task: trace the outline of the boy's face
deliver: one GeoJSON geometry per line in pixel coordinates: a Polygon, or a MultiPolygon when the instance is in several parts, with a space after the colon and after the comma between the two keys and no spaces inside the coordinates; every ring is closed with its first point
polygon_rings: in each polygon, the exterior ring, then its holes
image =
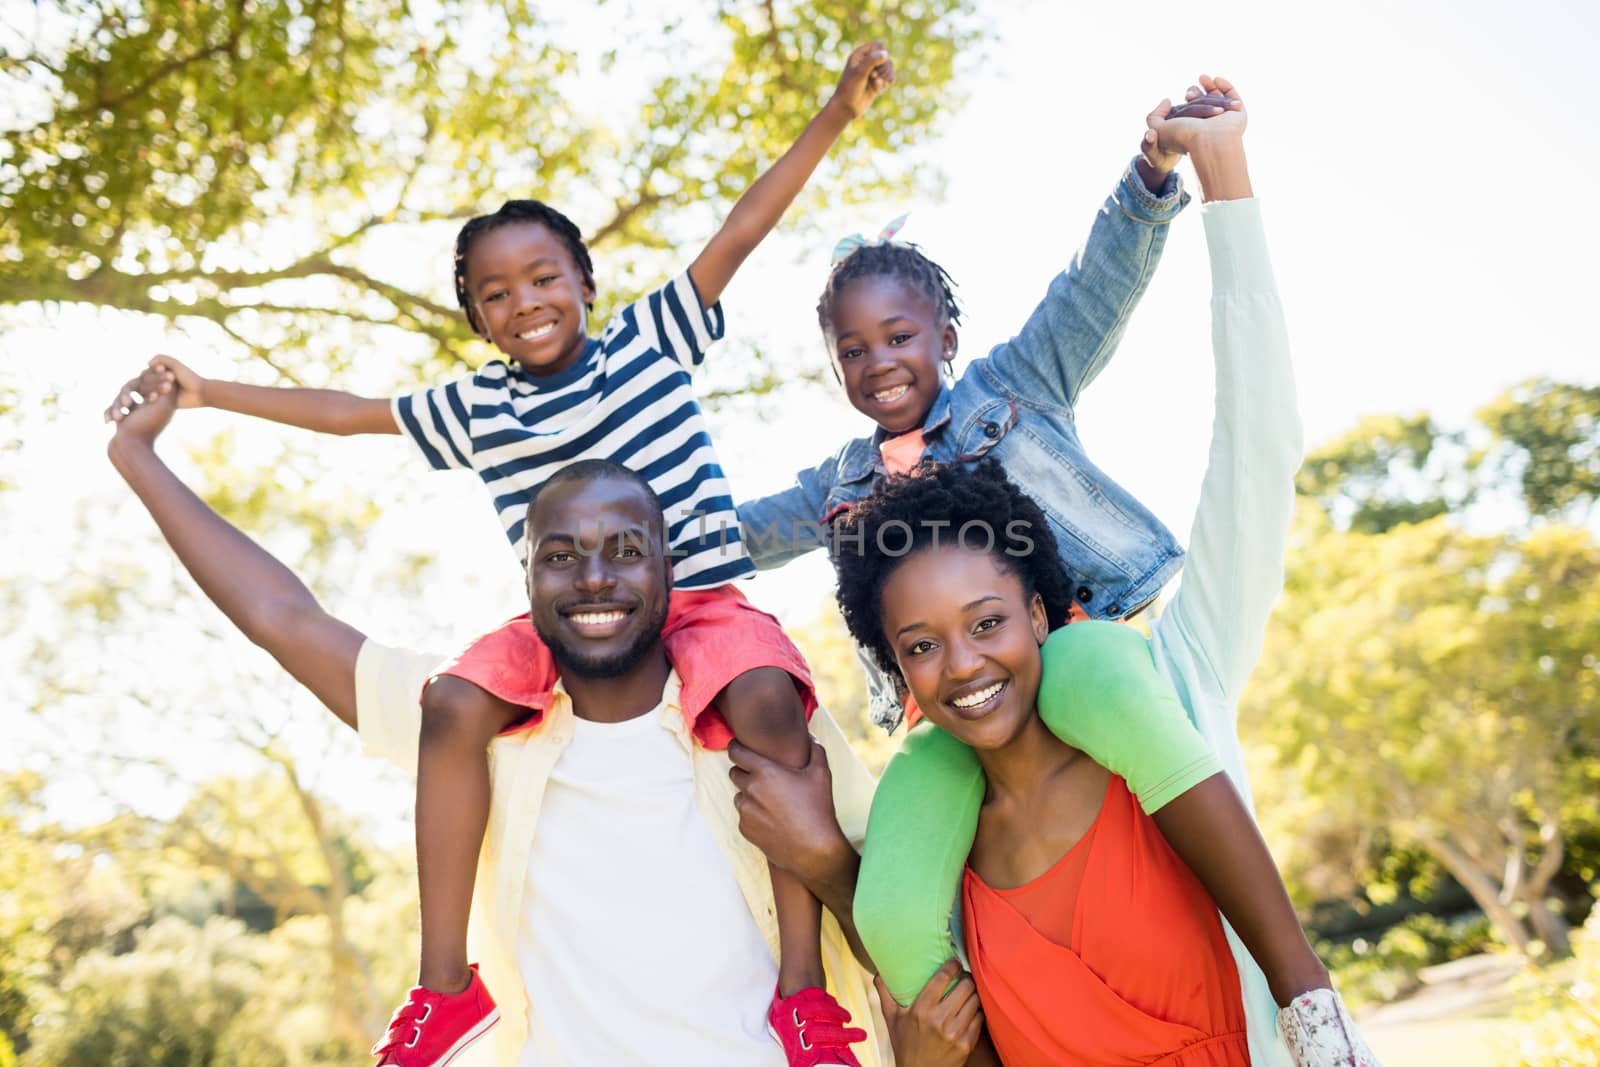
{"type": "Polygon", "coordinates": [[[586,306],[596,297],[563,242],[545,226],[530,221],[505,224],[480,235],[468,248],[465,267],[468,293],[486,336],[507,358],[535,374],[552,374],[573,366],[582,357],[587,341],[586,306]]]}
{"type": "Polygon", "coordinates": [[[926,293],[900,279],[889,275],[872,275],[855,279],[836,297],[829,338],[835,363],[851,404],[889,433],[903,433],[920,427],[941,391],[940,364],[954,357],[956,329],[943,321],[926,293]]]}
{"type": "Polygon", "coordinates": [[[1049,632],[1043,604],[1038,596],[1027,597],[1022,582],[990,553],[950,545],[914,551],[890,574],[881,591],[882,620],[885,634],[903,676],[925,717],[974,749],[998,749],[1016,738],[1034,716],[1042,671],[1041,645],[1049,632]]]}
{"type": "Polygon", "coordinates": [[[662,515],[654,500],[629,480],[602,477],[585,482],[562,483],[545,488],[536,497],[528,517],[528,579],[532,622],[563,673],[596,678],[625,677],[661,640],[671,583],[671,562],[662,546],[662,515]]]}

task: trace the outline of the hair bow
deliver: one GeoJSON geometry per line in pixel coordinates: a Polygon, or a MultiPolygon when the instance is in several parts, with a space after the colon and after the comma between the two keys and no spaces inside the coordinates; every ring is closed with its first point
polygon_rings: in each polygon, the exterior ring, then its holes
{"type": "Polygon", "coordinates": [[[858,233],[845,236],[838,241],[833,250],[831,262],[836,265],[859,248],[872,244],[879,244],[888,242],[895,236],[908,220],[909,212],[897,217],[886,224],[874,239],[870,240],[858,233]]]}

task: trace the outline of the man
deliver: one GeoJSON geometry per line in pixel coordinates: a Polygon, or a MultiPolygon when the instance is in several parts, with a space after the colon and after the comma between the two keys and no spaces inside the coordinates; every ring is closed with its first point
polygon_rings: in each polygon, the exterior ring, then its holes
{"type": "MultiPolygon", "coordinates": [[[[473,939],[485,980],[504,994],[489,1046],[496,1064],[690,1063],[780,1066],[785,1056],[764,1030],[769,995],[776,980],[777,931],[765,858],[738,833],[728,757],[695,745],[676,703],[679,687],[660,640],[671,575],[659,502],[640,478],[619,466],[600,461],[553,477],[529,510],[529,543],[547,563],[530,569],[531,617],[557,655],[563,679],[547,712],[493,742],[489,824],[479,862],[472,913],[473,939]]],[[[443,657],[382,646],[326,612],[288,569],[206,506],[158,458],[153,444],[175,410],[175,397],[134,381],[119,396],[109,456],[199,586],[234,623],[361,736],[363,749],[415,772],[422,686],[443,657]]],[[[835,919],[824,922],[823,958],[837,998],[871,1036],[858,1050],[865,1063],[888,1062],[872,1012],[869,985],[835,919]]],[[[821,709],[811,723],[829,753],[843,824],[860,841],[873,782],[821,709]]],[[[476,688],[447,677],[429,688],[430,707],[445,713],[476,688]]]]}

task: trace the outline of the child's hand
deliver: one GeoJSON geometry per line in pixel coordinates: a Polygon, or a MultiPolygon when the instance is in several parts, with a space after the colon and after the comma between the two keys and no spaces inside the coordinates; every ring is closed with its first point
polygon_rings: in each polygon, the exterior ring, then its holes
{"type": "Polygon", "coordinates": [[[1198,85],[1188,87],[1185,104],[1175,109],[1165,98],[1147,117],[1147,129],[1141,149],[1153,166],[1158,166],[1157,159],[1171,159],[1170,170],[1177,157],[1192,152],[1202,143],[1239,142],[1248,123],[1243,103],[1230,81],[1221,77],[1214,78],[1201,74],[1198,85]]]}
{"type": "Polygon", "coordinates": [[[164,376],[165,380],[177,390],[177,407],[188,408],[204,406],[204,378],[174,358],[166,355],[158,355],[150,360],[147,368],[164,376]]]}
{"type": "Polygon", "coordinates": [[[894,66],[885,46],[880,42],[869,42],[854,49],[849,57],[836,89],[827,106],[843,110],[851,120],[858,118],[868,109],[877,96],[894,83],[894,66]]]}
{"type": "Polygon", "coordinates": [[[116,437],[132,437],[150,443],[159,435],[169,422],[177,407],[171,386],[164,381],[160,373],[147,368],[137,377],[125,383],[105,413],[105,420],[117,424],[116,437]]]}

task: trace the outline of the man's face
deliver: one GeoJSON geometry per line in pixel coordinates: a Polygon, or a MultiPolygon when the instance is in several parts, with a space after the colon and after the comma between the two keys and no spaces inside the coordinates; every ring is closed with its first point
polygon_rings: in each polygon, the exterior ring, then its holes
{"type": "Polygon", "coordinates": [[[540,492],[529,514],[529,591],[532,624],[564,674],[595,678],[625,677],[658,643],[666,617],[672,569],[662,544],[662,516],[653,499],[638,486],[623,479],[601,477],[590,481],[557,484],[540,492]]]}

